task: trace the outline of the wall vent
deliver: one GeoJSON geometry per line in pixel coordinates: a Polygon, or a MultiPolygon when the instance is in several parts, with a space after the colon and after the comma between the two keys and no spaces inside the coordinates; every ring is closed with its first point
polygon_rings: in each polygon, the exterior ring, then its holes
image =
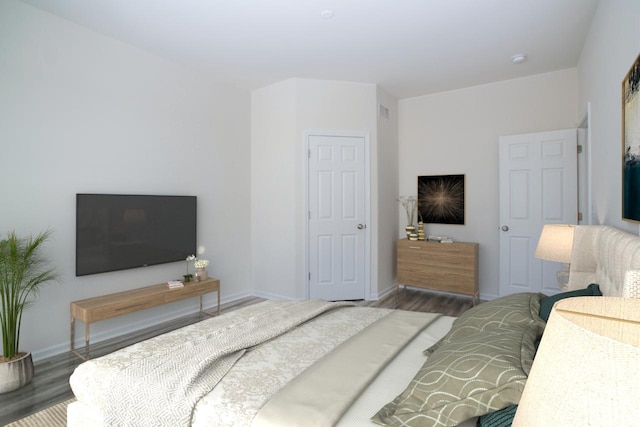
{"type": "Polygon", "coordinates": [[[381,104],[379,104],[379,116],[385,118],[385,119],[389,119],[390,117],[389,109],[383,105],[381,104]]]}

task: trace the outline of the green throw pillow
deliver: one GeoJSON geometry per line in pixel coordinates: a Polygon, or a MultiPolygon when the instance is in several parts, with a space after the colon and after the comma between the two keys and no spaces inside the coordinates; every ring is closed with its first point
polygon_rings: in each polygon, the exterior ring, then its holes
{"type": "Polygon", "coordinates": [[[470,418],[490,413],[518,403],[525,385],[533,360],[535,351],[534,342],[544,329],[544,324],[541,322],[526,326],[504,327],[484,331],[442,344],[427,360],[404,391],[393,401],[384,406],[372,419],[376,423],[389,426],[419,427],[424,426],[442,427],[455,426],[470,418]]]}
{"type": "Polygon", "coordinates": [[[546,322],[547,322],[554,304],[558,301],[567,298],[583,296],[603,296],[600,290],[598,284],[590,284],[587,288],[561,293],[551,296],[542,298],[540,301],[540,307],[539,316],[546,322]]]}
{"type": "Polygon", "coordinates": [[[483,331],[500,329],[505,327],[537,325],[544,327],[544,322],[539,318],[540,300],[545,295],[538,293],[518,293],[498,298],[481,304],[465,312],[454,322],[450,331],[438,342],[423,352],[427,355],[432,354],[436,349],[445,343],[476,334],[483,331]]]}
{"type": "Polygon", "coordinates": [[[518,405],[510,405],[504,409],[484,415],[478,418],[477,422],[476,427],[511,427],[518,407],[518,405]]]}

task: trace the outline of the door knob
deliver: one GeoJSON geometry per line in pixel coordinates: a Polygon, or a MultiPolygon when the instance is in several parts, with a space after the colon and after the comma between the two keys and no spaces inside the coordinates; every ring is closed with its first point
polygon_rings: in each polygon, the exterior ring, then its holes
{"type": "Polygon", "coordinates": [[[505,232],[509,230],[509,227],[506,225],[504,225],[501,227],[502,231],[506,231],[505,232]]]}
{"type": "Polygon", "coordinates": [[[357,227],[360,231],[361,230],[365,228],[366,228],[366,226],[362,224],[358,224],[357,227]]]}

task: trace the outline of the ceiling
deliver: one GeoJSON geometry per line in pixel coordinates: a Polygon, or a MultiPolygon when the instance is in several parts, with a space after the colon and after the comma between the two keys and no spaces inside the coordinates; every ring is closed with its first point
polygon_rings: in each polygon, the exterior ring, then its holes
{"type": "Polygon", "coordinates": [[[374,83],[400,99],[576,67],[598,0],[89,0],[21,0],[29,4],[91,29],[170,60],[221,78],[241,88],[252,90],[291,78],[306,78],[374,83]],[[511,56],[525,52],[528,60],[518,65],[511,63],[511,56]]]}

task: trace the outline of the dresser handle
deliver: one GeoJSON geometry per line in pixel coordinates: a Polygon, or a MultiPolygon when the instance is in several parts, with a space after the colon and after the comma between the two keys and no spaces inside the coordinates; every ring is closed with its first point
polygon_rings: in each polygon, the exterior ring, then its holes
{"type": "Polygon", "coordinates": [[[421,247],[417,246],[409,246],[409,249],[421,249],[421,247]]]}

